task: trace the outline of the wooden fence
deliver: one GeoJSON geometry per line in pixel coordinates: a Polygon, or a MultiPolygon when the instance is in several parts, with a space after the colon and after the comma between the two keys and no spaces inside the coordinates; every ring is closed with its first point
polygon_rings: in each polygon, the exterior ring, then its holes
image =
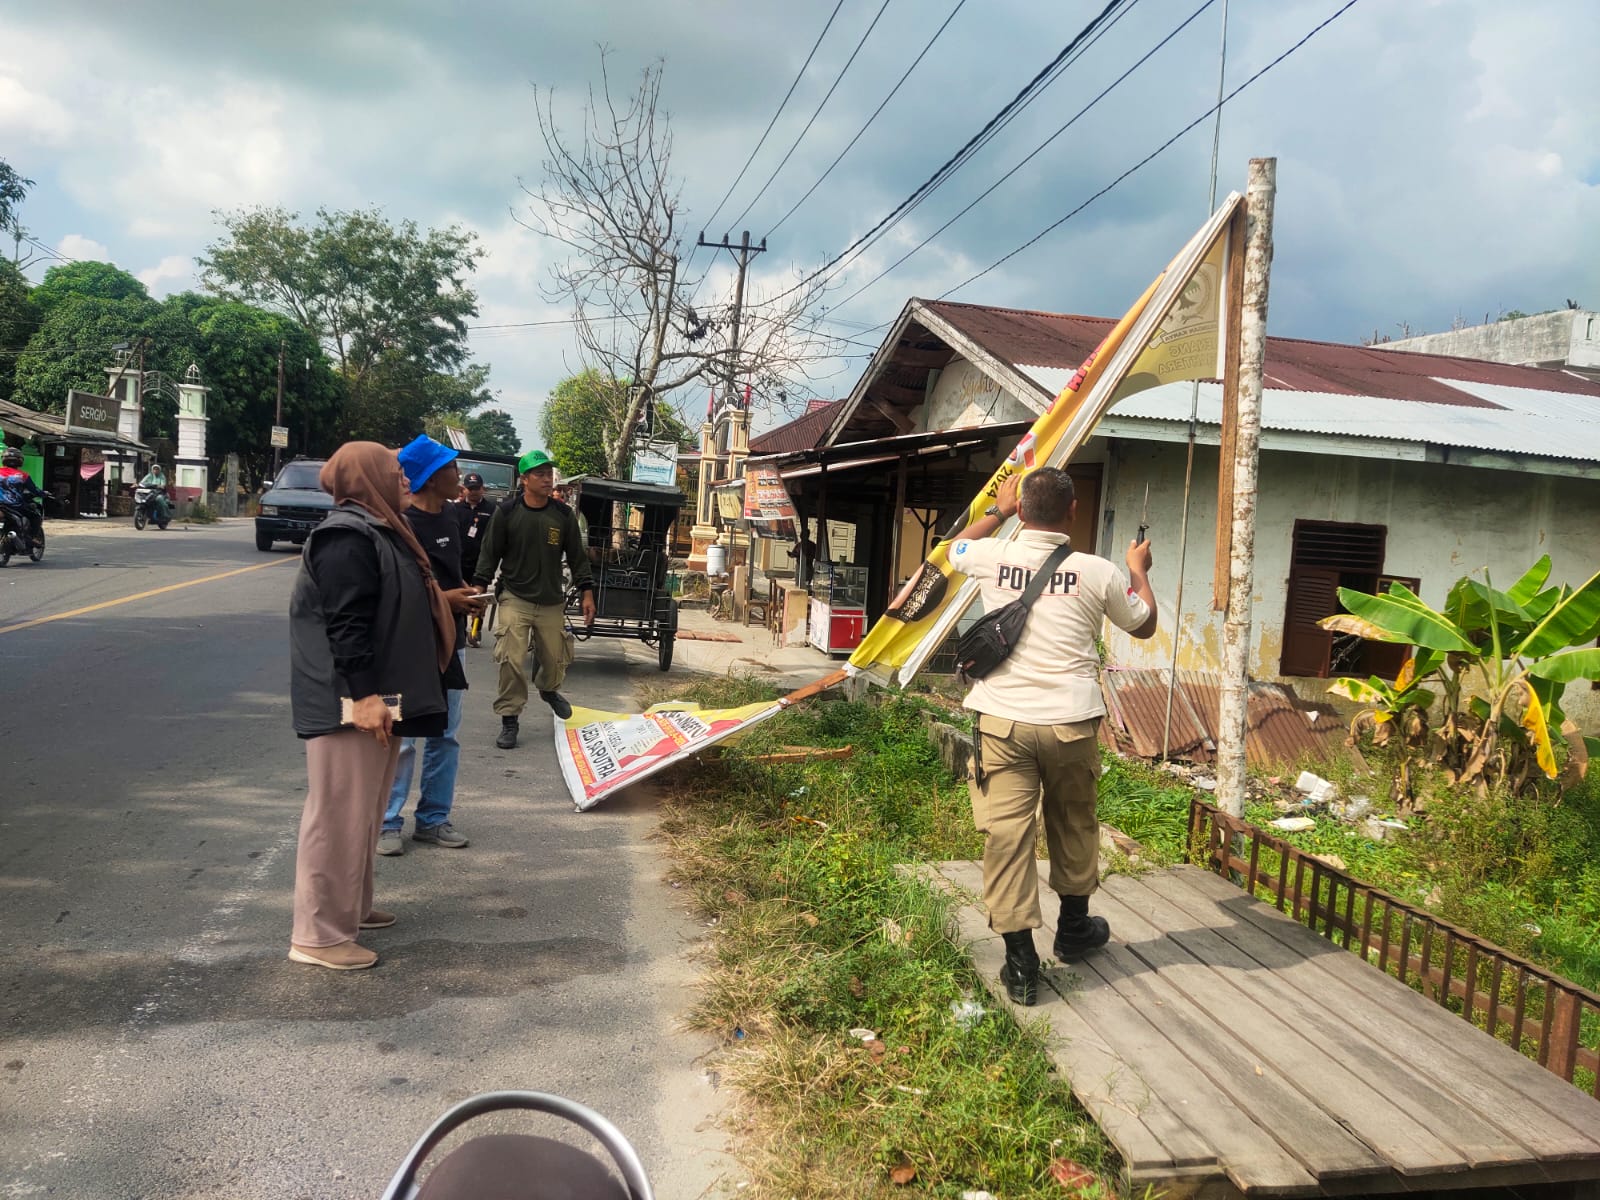
{"type": "Polygon", "coordinates": [[[1189,808],[1189,848],[1194,861],[1230,878],[1252,896],[1275,905],[1281,911],[1513,1047],[1567,1081],[1600,1099],[1600,996],[1430,913],[1365,884],[1315,857],[1196,798],[1189,808]]]}

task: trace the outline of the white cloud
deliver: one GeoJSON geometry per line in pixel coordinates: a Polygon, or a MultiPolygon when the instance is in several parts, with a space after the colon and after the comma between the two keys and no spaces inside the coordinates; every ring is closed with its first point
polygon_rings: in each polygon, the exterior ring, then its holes
{"type": "Polygon", "coordinates": [[[194,286],[197,269],[192,258],[185,255],[169,255],[153,266],[138,272],[137,277],[153,295],[159,298],[177,292],[183,291],[194,286]]]}
{"type": "Polygon", "coordinates": [[[80,261],[89,261],[116,262],[107,246],[84,235],[73,233],[62,237],[57,243],[55,249],[64,258],[80,261]]]}

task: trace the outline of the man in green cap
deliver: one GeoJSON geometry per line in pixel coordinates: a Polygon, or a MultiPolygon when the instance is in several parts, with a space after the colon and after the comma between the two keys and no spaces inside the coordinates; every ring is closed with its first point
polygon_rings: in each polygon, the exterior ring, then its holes
{"type": "Polygon", "coordinates": [[[565,633],[563,559],[570,570],[573,586],[581,590],[584,624],[592,626],[597,612],[590,563],[573,509],[553,498],[555,467],[547,452],[535,449],[519,459],[520,490],[500,504],[490,522],[475,569],[476,582],[485,590],[500,573],[494,655],[500,672],[494,710],[503,723],[495,745],[508,750],[517,744],[520,714],[528,698],[528,656],[530,647],[537,660],[536,690],[560,719],[571,716],[571,706],[558,691],[571,660],[565,633]]]}

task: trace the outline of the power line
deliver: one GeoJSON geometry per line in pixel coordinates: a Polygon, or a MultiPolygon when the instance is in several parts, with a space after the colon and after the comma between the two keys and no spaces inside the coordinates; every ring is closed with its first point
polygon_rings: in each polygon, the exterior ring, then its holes
{"type": "Polygon", "coordinates": [[[969,203],[902,256],[847,296],[830,307],[830,313],[849,303],[907,261],[984,200],[1048,147],[1123,82],[1214,4],[1217,0],[1206,0],[1161,40],[1138,59],[1055,131],[969,203]]]}
{"type": "Polygon", "coordinates": [[[815,110],[773,172],[732,223],[736,227],[770,186],[811,128],[864,46],[892,0],[883,0],[882,4],[815,110]]]}
{"type": "Polygon", "coordinates": [[[777,300],[809,285],[866,244],[893,222],[908,212],[962,165],[1006,123],[1049,84],[1065,65],[1069,56],[1121,7],[1131,8],[1139,0],[1110,0],[1103,9],[1041,70],[975,134],[886,216],[842,251],[772,299],[777,300]]]}
{"type": "MultiPolygon", "coordinates": [[[[708,226],[712,224],[754,160],[805,73],[843,4],[845,0],[837,0],[835,6],[802,65],[747,160],[706,222],[708,226]]],[[[692,250],[688,260],[693,260],[694,254],[692,250]]]]}
{"type": "Polygon", "coordinates": [[[851,140],[811,186],[771,228],[765,236],[771,237],[816,190],[826,179],[843,158],[856,144],[920,63],[967,1],[957,0],[956,4],[917,56],[851,140]]]}
{"type": "Polygon", "coordinates": [[[1036,243],[1153,160],[1267,73],[1286,59],[1356,4],[1359,0],[1347,0],[1342,6],[1293,44],[1169,138],[1153,151],[1062,217],[1016,248],[984,269],[943,293],[937,298],[944,299],[974,282],[1036,243]]]}

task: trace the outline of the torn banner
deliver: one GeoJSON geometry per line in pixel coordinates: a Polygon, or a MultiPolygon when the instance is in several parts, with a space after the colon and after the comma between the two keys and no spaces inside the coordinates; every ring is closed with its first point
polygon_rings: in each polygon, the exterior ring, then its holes
{"type": "Polygon", "coordinates": [[[842,669],[776,700],[723,709],[707,709],[693,704],[670,702],[656,705],[639,714],[614,713],[574,706],[571,717],[555,720],[556,751],[565,782],[579,812],[590,808],[612,792],[643,779],[782,712],[785,708],[842,682],[848,674],[842,669]]]}
{"type": "MultiPolygon", "coordinates": [[[[1225,342],[1237,332],[1223,330],[1227,306],[1230,236],[1244,236],[1234,215],[1243,211],[1242,197],[1233,192],[1088,358],[959,517],[951,533],[979,518],[993,502],[1001,483],[1011,475],[1041,466],[1065,467],[1107,410],[1120,398],[1165,383],[1222,377],[1225,342]]],[[[948,538],[934,548],[916,575],[906,584],[849,659],[849,669],[883,683],[907,683],[938,648],[979,593],[976,587],[948,563],[948,538]]],[[[993,535],[1005,539],[1016,537],[1020,524],[1012,518],[993,535]]]]}

